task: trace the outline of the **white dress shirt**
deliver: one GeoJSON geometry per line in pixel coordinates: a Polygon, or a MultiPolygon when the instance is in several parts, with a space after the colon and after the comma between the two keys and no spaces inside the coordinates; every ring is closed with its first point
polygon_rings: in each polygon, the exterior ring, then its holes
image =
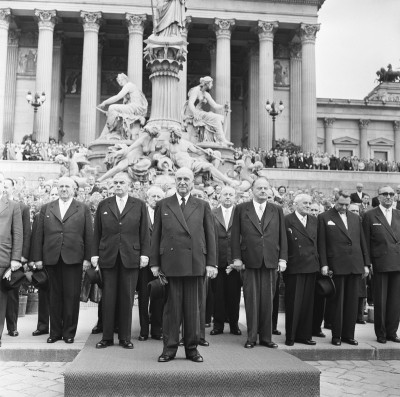
{"type": "Polygon", "coordinates": [[[121,215],[125,207],[129,196],[126,193],[126,195],[122,197],[116,196],[116,200],[118,208],[120,212],[121,215]]]}
{"type": "Polygon", "coordinates": [[[302,223],[305,228],[307,224],[307,215],[303,216],[297,211],[295,211],[295,213],[300,222],[302,223]]]}
{"type": "Polygon", "coordinates": [[[391,225],[392,217],[392,213],[393,207],[387,208],[386,208],[380,204],[379,207],[383,213],[387,220],[389,225],[391,225]]]}
{"type": "Polygon", "coordinates": [[[63,219],[70,206],[72,202],[73,198],[68,199],[70,200],[64,201],[60,199],[59,200],[59,206],[61,217],[61,219],[63,219]]]}
{"type": "Polygon", "coordinates": [[[225,227],[227,231],[228,230],[229,224],[230,221],[233,208],[233,206],[227,208],[223,206],[221,206],[221,208],[225,223],[225,227]]]}
{"type": "MultiPolygon", "coordinates": [[[[181,206],[182,202],[182,196],[177,193],[176,195],[178,200],[179,206],[181,206]]],[[[190,193],[185,196],[184,197],[185,201],[185,205],[187,204],[190,197],[190,193]]]]}
{"type": "Polygon", "coordinates": [[[254,200],[253,199],[253,204],[256,212],[259,219],[260,221],[262,218],[263,214],[265,210],[266,204],[267,203],[266,201],[263,203],[258,203],[254,200]]]}
{"type": "Polygon", "coordinates": [[[348,229],[347,216],[344,212],[344,214],[339,213],[340,216],[346,228],[347,229],[348,229]]]}
{"type": "Polygon", "coordinates": [[[148,205],[147,206],[148,213],[151,221],[152,226],[154,223],[154,212],[155,212],[153,208],[148,205]]]}

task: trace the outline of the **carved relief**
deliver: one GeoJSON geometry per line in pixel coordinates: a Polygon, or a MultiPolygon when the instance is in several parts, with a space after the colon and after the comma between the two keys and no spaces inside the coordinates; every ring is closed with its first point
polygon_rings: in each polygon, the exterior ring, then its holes
{"type": "Polygon", "coordinates": [[[126,22],[128,29],[129,33],[136,33],[143,34],[145,22],[147,21],[147,14],[139,14],[141,15],[126,13],[126,22]]]}
{"type": "Polygon", "coordinates": [[[18,53],[18,66],[17,73],[21,74],[30,75],[35,75],[36,73],[37,59],[37,49],[35,48],[19,48],[18,53]]]}
{"type": "Polygon", "coordinates": [[[216,33],[217,38],[223,36],[230,38],[231,37],[231,33],[235,25],[235,20],[233,19],[223,19],[215,18],[214,22],[214,26],[213,26],[216,33]]]}
{"type": "Polygon", "coordinates": [[[371,120],[365,119],[360,119],[359,121],[359,125],[360,129],[364,129],[368,128],[370,121],[371,120]]]}
{"type": "Polygon", "coordinates": [[[257,32],[259,36],[260,40],[265,38],[269,39],[273,39],[275,33],[279,26],[278,22],[276,21],[272,22],[264,21],[259,20],[257,26],[257,32]]]}
{"type": "Polygon", "coordinates": [[[80,16],[82,20],[84,30],[87,31],[91,31],[98,32],[99,30],[102,19],[102,13],[100,12],[89,12],[81,11],[80,16]]]}
{"type": "Polygon", "coordinates": [[[39,28],[52,29],[53,29],[57,21],[56,16],[56,10],[41,10],[35,9],[34,12],[36,18],[38,22],[39,28]]]}
{"type": "Polygon", "coordinates": [[[320,24],[316,24],[312,25],[308,24],[302,24],[301,23],[299,32],[302,41],[315,41],[317,32],[320,30],[320,24]]]}
{"type": "Polygon", "coordinates": [[[334,118],[324,118],[323,123],[325,128],[332,127],[336,119],[334,118]]]}
{"type": "Polygon", "coordinates": [[[289,60],[283,60],[279,59],[281,60],[275,60],[274,63],[274,85],[277,86],[289,86],[290,77],[289,74],[289,60]]]}
{"type": "Polygon", "coordinates": [[[291,59],[301,59],[302,55],[302,47],[301,43],[290,43],[289,46],[289,54],[291,59]]]}
{"type": "Polygon", "coordinates": [[[4,8],[0,9],[0,27],[2,27],[8,29],[11,18],[11,9],[9,8],[4,8]]]}

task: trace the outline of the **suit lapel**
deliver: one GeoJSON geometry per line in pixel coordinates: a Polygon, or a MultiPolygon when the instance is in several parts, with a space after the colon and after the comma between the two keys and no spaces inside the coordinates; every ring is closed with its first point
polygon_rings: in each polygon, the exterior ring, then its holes
{"type": "Polygon", "coordinates": [[[168,200],[167,204],[178,220],[181,224],[184,229],[190,234],[190,232],[185,220],[184,216],[178,202],[176,195],[172,195],[168,200]]]}
{"type": "Polygon", "coordinates": [[[222,211],[222,207],[218,207],[215,211],[215,217],[221,225],[226,229],[225,222],[222,211]]]}
{"type": "Polygon", "coordinates": [[[228,232],[229,230],[230,229],[231,229],[233,221],[234,211],[235,211],[235,207],[233,205],[230,218],[228,225],[228,232]]]}
{"type": "Polygon", "coordinates": [[[121,215],[121,219],[127,214],[134,205],[134,201],[132,197],[128,196],[128,198],[125,206],[121,215]]]}
{"type": "Polygon", "coordinates": [[[247,207],[247,214],[249,218],[253,224],[258,230],[260,233],[261,235],[262,233],[262,231],[259,220],[254,207],[253,202],[254,201],[249,201],[247,207]]]}
{"type": "MultiPolygon", "coordinates": [[[[55,200],[57,201],[53,201],[50,205],[50,212],[52,212],[55,217],[62,223],[62,220],[59,205],[59,200],[55,200]]],[[[72,203],[71,204],[72,206],[72,203]]]]}
{"type": "Polygon", "coordinates": [[[147,210],[148,222],[150,232],[154,231],[153,230],[153,225],[149,212],[148,208],[147,210]]]}
{"type": "Polygon", "coordinates": [[[334,219],[335,223],[340,230],[351,240],[351,238],[348,231],[345,226],[343,221],[338,212],[334,209],[332,209],[331,213],[331,217],[334,219]]]}
{"type": "MultiPolygon", "coordinates": [[[[397,243],[398,239],[396,235],[395,235],[393,230],[391,226],[389,224],[380,207],[378,207],[376,214],[376,216],[382,224],[387,230],[397,243]]],[[[393,218],[396,216],[395,211],[392,211],[392,224],[393,222],[393,218]]]]}
{"type": "Polygon", "coordinates": [[[184,216],[185,220],[188,220],[191,215],[198,205],[198,203],[197,199],[196,199],[190,195],[187,203],[184,209],[184,216]]]}
{"type": "Polygon", "coordinates": [[[263,225],[263,229],[264,231],[267,227],[273,216],[272,205],[275,205],[273,204],[267,203],[265,209],[263,217],[264,218],[263,225]]]}
{"type": "MultiPolygon", "coordinates": [[[[292,226],[298,230],[298,232],[311,239],[311,237],[308,232],[307,230],[298,218],[296,214],[292,212],[291,217],[291,222],[292,226]]],[[[311,221],[309,215],[307,218],[307,225],[309,225],[311,221]]]]}
{"type": "Polygon", "coordinates": [[[108,200],[108,204],[111,212],[113,213],[117,220],[118,218],[119,220],[119,214],[116,202],[116,196],[113,196],[108,200]]]}
{"type": "Polygon", "coordinates": [[[78,211],[79,204],[78,203],[78,202],[73,199],[67,211],[64,216],[63,221],[65,221],[71,216],[78,211]]]}
{"type": "Polygon", "coordinates": [[[4,195],[0,201],[0,214],[8,208],[8,201],[6,197],[5,199],[4,195]]]}

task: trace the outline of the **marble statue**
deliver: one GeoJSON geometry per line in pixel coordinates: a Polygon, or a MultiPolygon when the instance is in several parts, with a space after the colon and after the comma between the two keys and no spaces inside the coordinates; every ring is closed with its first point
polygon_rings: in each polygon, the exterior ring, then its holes
{"type": "Polygon", "coordinates": [[[105,106],[110,105],[107,112],[107,119],[106,124],[98,140],[110,139],[125,140],[136,139],[141,128],[145,123],[145,117],[147,113],[148,103],[144,95],[128,78],[125,74],[122,73],[117,75],[117,82],[122,88],[118,94],[109,98],[98,105],[98,109],[102,110],[105,106]],[[122,99],[123,99],[123,104],[114,104],[122,99]]]}
{"type": "Polygon", "coordinates": [[[188,93],[188,100],[185,104],[183,110],[183,124],[191,137],[196,136],[195,140],[199,142],[215,142],[220,144],[223,146],[233,146],[233,144],[226,139],[224,128],[224,116],[210,111],[204,111],[203,107],[206,103],[215,110],[220,110],[224,109],[226,113],[230,111],[228,103],[224,105],[217,104],[213,99],[209,92],[213,85],[213,79],[208,76],[201,78],[199,85],[190,89],[188,93]]]}
{"type": "Polygon", "coordinates": [[[154,30],[155,36],[165,36],[169,37],[174,36],[181,36],[182,29],[185,27],[186,11],[185,4],[187,0],[158,0],[157,6],[155,10],[155,14],[156,24],[154,30]]]}

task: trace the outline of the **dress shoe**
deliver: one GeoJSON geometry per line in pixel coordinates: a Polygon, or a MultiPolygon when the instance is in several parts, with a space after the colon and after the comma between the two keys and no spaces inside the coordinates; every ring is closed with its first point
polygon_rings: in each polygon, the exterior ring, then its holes
{"type": "Polygon", "coordinates": [[[230,333],[236,335],[242,335],[242,333],[240,329],[238,328],[234,328],[230,330],[230,333]]]}
{"type": "Polygon", "coordinates": [[[325,338],[326,336],[321,330],[320,332],[314,333],[313,336],[318,337],[325,338]]]}
{"type": "Polygon", "coordinates": [[[50,331],[38,330],[38,329],[32,332],[33,337],[34,336],[38,336],[46,334],[50,333],[48,332],[50,331]]]}
{"type": "Polygon", "coordinates": [[[133,349],[134,347],[133,343],[129,340],[120,340],[119,343],[119,345],[126,349],[133,349]]]}
{"type": "Polygon", "coordinates": [[[147,341],[148,340],[148,336],[144,336],[140,335],[138,338],[139,341],[147,341]]]}
{"type": "Polygon", "coordinates": [[[270,348],[278,348],[278,345],[275,343],[271,341],[272,342],[260,341],[259,345],[264,346],[270,348]]]}
{"type": "Polygon", "coordinates": [[[214,329],[210,331],[210,335],[215,335],[222,334],[223,332],[223,330],[217,329],[214,328],[214,329]]]}
{"type": "Polygon", "coordinates": [[[98,334],[103,332],[103,328],[98,326],[97,324],[95,327],[94,326],[91,332],[93,334],[98,334]]]}
{"type": "Polygon", "coordinates": [[[65,343],[70,344],[74,343],[74,338],[72,337],[68,338],[63,338],[65,343]]]}
{"type": "Polygon", "coordinates": [[[387,340],[390,341],[397,343],[400,343],[400,339],[396,334],[395,336],[387,337],[387,340]]]}
{"type": "Polygon", "coordinates": [[[339,346],[341,345],[341,341],[340,338],[332,338],[332,340],[331,344],[335,346],[339,346]]]}
{"type": "Polygon", "coordinates": [[[210,328],[211,327],[211,323],[206,323],[205,326],[205,328],[210,328]]]}
{"type": "Polygon", "coordinates": [[[246,348],[251,349],[249,348],[254,348],[254,347],[256,344],[256,342],[251,342],[247,341],[244,346],[246,348]]]}
{"type": "Polygon", "coordinates": [[[204,361],[202,356],[199,354],[195,354],[197,355],[187,357],[187,359],[197,363],[202,363],[204,361]]]}
{"type": "Polygon", "coordinates": [[[272,334],[275,335],[281,335],[281,331],[280,331],[276,329],[272,331],[272,334]]]}
{"type": "Polygon", "coordinates": [[[204,339],[200,339],[199,344],[201,346],[207,347],[209,346],[209,342],[204,339]]]}
{"type": "Polygon", "coordinates": [[[386,344],[387,341],[385,337],[377,337],[377,342],[379,343],[386,344]]]}
{"type": "Polygon", "coordinates": [[[151,339],[158,340],[163,340],[163,335],[153,335],[152,334],[151,339]]]}
{"type": "Polygon", "coordinates": [[[14,331],[8,331],[8,335],[14,337],[18,336],[19,334],[20,333],[16,330],[12,330],[14,331]]]}
{"type": "Polygon", "coordinates": [[[50,337],[52,336],[48,337],[47,342],[48,343],[54,343],[62,339],[61,337],[50,337]]]}
{"type": "Polygon", "coordinates": [[[96,344],[96,348],[99,349],[105,348],[107,347],[115,345],[113,344],[115,343],[111,340],[104,340],[102,339],[101,341],[96,344]]]}
{"type": "Polygon", "coordinates": [[[165,354],[163,354],[159,356],[158,361],[159,362],[167,362],[171,361],[175,358],[174,356],[170,356],[165,354]]]}
{"type": "Polygon", "coordinates": [[[357,320],[356,323],[359,324],[364,324],[362,325],[366,324],[366,321],[364,320],[357,320]]]}
{"type": "Polygon", "coordinates": [[[285,343],[285,345],[289,346],[293,346],[294,344],[294,340],[286,340],[285,343]]]}
{"type": "Polygon", "coordinates": [[[179,341],[178,345],[180,346],[184,346],[184,338],[181,338],[179,341]]]}
{"type": "Polygon", "coordinates": [[[358,345],[358,341],[352,338],[343,338],[342,336],[341,340],[342,342],[352,345],[356,346],[358,345]]]}
{"type": "Polygon", "coordinates": [[[311,346],[314,345],[316,345],[316,342],[314,340],[310,339],[295,339],[295,342],[298,343],[299,343],[311,346]]]}

